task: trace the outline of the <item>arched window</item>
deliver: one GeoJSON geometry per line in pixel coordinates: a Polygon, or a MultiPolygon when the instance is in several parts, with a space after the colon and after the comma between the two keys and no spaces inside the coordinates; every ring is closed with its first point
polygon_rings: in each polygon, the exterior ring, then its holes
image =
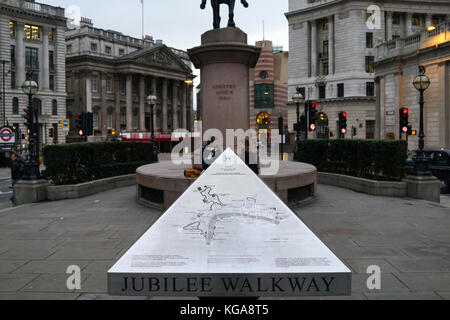
{"type": "Polygon", "coordinates": [[[18,115],[19,113],[19,99],[16,97],[14,97],[12,101],[12,112],[14,115],[18,115]]]}
{"type": "Polygon", "coordinates": [[[57,116],[58,114],[58,107],[57,100],[52,100],[52,114],[53,116],[57,116]]]}

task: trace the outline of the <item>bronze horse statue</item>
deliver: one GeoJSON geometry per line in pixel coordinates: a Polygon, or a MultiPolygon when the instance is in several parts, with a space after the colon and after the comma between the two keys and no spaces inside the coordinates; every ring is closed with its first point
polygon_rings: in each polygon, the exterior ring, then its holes
{"type": "MultiPolygon", "coordinates": [[[[229,16],[228,27],[236,27],[234,20],[234,13],[235,1],[237,0],[211,0],[211,5],[213,9],[214,16],[214,20],[213,25],[215,30],[216,29],[220,28],[220,24],[221,20],[220,15],[220,5],[223,4],[227,4],[229,8],[229,16]]],[[[202,0],[201,6],[201,9],[205,9],[207,0],[202,0]]],[[[241,2],[246,9],[249,5],[246,0],[241,0],[241,2]]]]}

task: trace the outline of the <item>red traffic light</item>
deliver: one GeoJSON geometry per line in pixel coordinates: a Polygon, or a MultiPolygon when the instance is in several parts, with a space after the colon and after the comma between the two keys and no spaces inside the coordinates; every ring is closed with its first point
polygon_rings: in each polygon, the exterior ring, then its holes
{"type": "Polygon", "coordinates": [[[407,108],[403,108],[403,114],[405,114],[405,115],[409,113],[409,109],[407,108]]]}
{"type": "Polygon", "coordinates": [[[315,124],[311,124],[310,126],[310,130],[313,131],[317,130],[316,129],[316,125],[315,124]]]}
{"type": "Polygon", "coordinates": [[[315,102],[317,103],[314,103],[310,106],[313,108],[317,108],[319,104],[320,103],[315,102]]]}
{"type": "Polygon", "coordinates": [[[74,115],[76,116],[75,117],[78,119],[80,118],[80,114],[78,113],[74,115]]]}
{"type": "Polygon", "coordinates": [[[343,114],[343,117],[347,118],[348,116],[348,115],[345,111],[343,114]]]}

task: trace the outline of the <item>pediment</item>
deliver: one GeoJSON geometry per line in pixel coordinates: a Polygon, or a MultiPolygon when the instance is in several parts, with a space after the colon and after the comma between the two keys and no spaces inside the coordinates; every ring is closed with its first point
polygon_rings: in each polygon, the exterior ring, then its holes
{"type": "Polygon", "coordinates": [[[149,52],[142,55],[133,60],[137,63],[149,66],[156,67],[165,68],[179,71],[186,72],[187,67],[182,60],[175,56],[169,49],[165,48],[160,48],[160,49],[149,52]]]}

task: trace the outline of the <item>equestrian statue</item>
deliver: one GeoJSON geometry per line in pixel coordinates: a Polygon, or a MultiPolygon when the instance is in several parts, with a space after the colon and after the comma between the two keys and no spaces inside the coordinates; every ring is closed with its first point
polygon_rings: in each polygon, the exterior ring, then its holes
{"type": "MultiPolygon", "coordinates": [[[[236,27],[234,20],[234,9],[236,0],[211,0],[211,5],[213,9],[214,16],[214,20],[213,25],[215,30],[216,29],[220,28],[220,24],[221,20],[220,15],[220,5],[223,4],[227,4],[229,8],[229,16],[228,27],[236,27]]],[[[245,0],[241,0],[242,5],[246,8],[249,6],[248,2],[245,0]]],[[[205,9],[207,0],[202,0],[201,6],[201,9],[205,9]]]]}

